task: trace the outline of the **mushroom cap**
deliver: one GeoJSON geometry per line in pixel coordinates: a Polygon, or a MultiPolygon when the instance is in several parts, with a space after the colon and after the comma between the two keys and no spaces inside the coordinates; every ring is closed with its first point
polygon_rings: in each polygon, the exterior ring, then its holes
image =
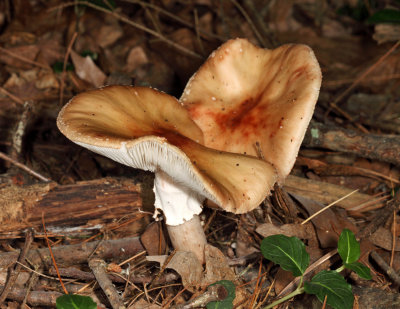
{"type": "Polygon", "coordinates": [[[280,182],[288,175],[293,166],[308,125],[311,119],[318,96],[322,78],[319,65],[311,49],[304,45],[284,45],[273,50],[263,49],[255,46],[245,39],[237,39],[228,41],[211,54],[208,59],[188,82],[180,100],[189,112],[191,117],[201,129],[204,135],[204,146],[229,152],[258,156],[256,143],[259,144],[263,157],[277,168],[280,182]]]}
{"type": "Polygon", "coordinates": [[[79,94],[63,107],[57,119],[58,128],[67,138],[80,145],[128,166],[155,172],[162,171],[174,179],[177,183],[203,197],[210,199],[226,210],[237,213],[243,213],[256,207],[269,192],[276,180],[275,171],[272,165],[254,157],[212,149],[203,145],[204,137],[202,131],[190,117],[189,113],[174,97],[150,88],[122,86],[110,86],[79,94]]]}

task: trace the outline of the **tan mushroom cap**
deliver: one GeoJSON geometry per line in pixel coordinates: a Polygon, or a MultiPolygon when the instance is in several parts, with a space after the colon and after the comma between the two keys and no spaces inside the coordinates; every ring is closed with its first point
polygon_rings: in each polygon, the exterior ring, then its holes
{"type": "Polygon", "coordinates": [[[313,113],[318,96],[321,83],[321,73],[319,65],[311,49],[304,45],[285,45],[273,50],[258,48],[245,39],[237,39],[228,41],[212,54],[187,84],[180,101],[188,110],[191,117],[201,129],[204,135],[204,146],[225,151],[257,156],[257,151],[255,145],[258,141],[265,160],[273,164],[278,171],[280,180],[287,176],[294,164],[300,146],[313,113]]]}
{"type": "Polygon", "coordinates": [[[211,149],[202,145],[204,139],[202,131],[191,119],[189,113],[174,97],[150,88],[122,86],[111,86],[83,93],[75,97],[63,108],[58,117],[57,124],[60,130],[66,137],[80,145],[128,166],[156,172],[162,170],[184,186],[213,201],[228,211],[242,213],[255,208],[267,195],[276,180],[274,168],[268,163],[253,157],[211,149]]]}

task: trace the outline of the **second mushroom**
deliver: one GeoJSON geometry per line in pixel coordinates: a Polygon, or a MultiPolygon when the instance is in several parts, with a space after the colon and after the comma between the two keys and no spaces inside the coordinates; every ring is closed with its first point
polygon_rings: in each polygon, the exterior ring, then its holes
{"type": "Polygon", "coordinates": [[[69,139],[82,146],[128,166],[155,172],[154,190],[156,198],[155,206],[163,211],[172,243],[176,250],[191,251],[203,264],[206,239],[198,215],[201,211],[203,200],[209,199],[225,210],[237,213],[243,213],[256,208],[269,193],[275,182],[282,182],[291,170],[315,106],[321,82],[320,68],[311,49],[303,45],[285,45],[274,50],[260,49],[244,39],[229,40],[213,53],[188,83],[180,100],[152,88],[121,86],[110,86],[76,95],[60,112],[57,122],[60,131],[69,139]]]}

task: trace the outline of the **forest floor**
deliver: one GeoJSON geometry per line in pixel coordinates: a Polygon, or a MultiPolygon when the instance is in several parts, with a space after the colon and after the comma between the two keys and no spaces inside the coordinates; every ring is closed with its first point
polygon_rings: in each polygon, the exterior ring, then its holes
{"type": "MultiPolygon", "coordinates": [[[[259,247],[263,238],[275,234],[298,237],[305,245],[311,265],[304,278],[309,281],[318,271],[336,269],[341,265],[336,245],[344,228],[354,233],[361,247],[358,261],[371,269],[372,280],[362,279],[349,269],[340,272],[354,292],[354,304],[346,304],[346,308],[400,308],[400,168],[400,6],[398,1],[315,0],[271,1],[227,0],[223,1],[199,0],[188,1],[172,0],[93,0],[87,1],[31,0],[5,0],[0,3],[0,308],[36,308],[55,307],[56,299],[65,293],[91,296],[99,308],[195,308],[194,299],[203,307],[210,303],[209,285],[220,280],[230,280],[235,285],[236,297],[226,308],[262,308],[295,290],[297,282],[291,273],[263,257],[259,247]],[[179,98],[188,80],[214,50],[228,40],[241,37],[262,48],[273,49],[287,43],[306,44],[312,48],[321,67],[323,80],[314,114],[293,169],[281,187],[277,186],[259,207],[245,214],[237,215],[220,210],[207,203],[201,217],[208,244],[205,267],[173,250],[163,221],[154,221],[153,174],[129,168],[72,143],[57,129],[56,118],[61,108],[78,93],[106,85],[150,86],[179,98]],[[303,224],[305,220],[332,202],[330,207],[303,224]]],[[[275,308],[329,308],[313,295],[298,295],[275,308]]]]}

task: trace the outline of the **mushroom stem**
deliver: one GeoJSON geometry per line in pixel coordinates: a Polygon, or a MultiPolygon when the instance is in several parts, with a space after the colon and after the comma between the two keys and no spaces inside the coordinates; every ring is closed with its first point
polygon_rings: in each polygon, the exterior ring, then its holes
{"type": "Polygon", "coordinates": [[[204,264],[204,249],[207,242],[204,231],[202,226],[198,215],[194,215],[193,218],[187,221],[182,224],[174,226],[172,225],[167,225],[169,236],[171,240],[172,244],[176,250],[181,251],[189,251],[194,253],[199,260],[201,264],[204,264]]]}
{"type": "Polygon", "coordinates": [[[175,181],[169,175],[162,171],[157,171],[155,174],[154,188],[155,198],[155,207],[163,211],[171,241],[175,249],[181,251],[189,251],[194,253],[202,264],[204,263],[204,247],[206,243],[206,238],[198,215],[202,210],[201,205],[204,198],[189,188],[175,181]]]}

